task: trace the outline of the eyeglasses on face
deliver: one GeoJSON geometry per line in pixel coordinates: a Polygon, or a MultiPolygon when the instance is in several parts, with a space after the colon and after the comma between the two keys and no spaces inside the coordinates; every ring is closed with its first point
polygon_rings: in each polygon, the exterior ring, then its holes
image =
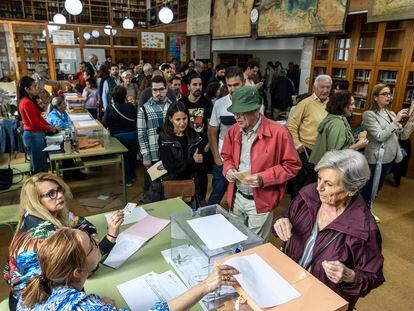
{"type": "Polygon", "coordinates": [[[391,96],[393,95],[389,92],[385,92],[384,93],[380,93],[377,95],[387,96],[385,97],[391,96]]]}
{"type": "Polygon", "coordinates": [[[88,235],[90,242],[90,249],[87,254],[87,258],[90,255],[95,248],[98,248],[98,244],[96,240],[91,236],[93,235],[89,235],[88,233],[88,235]]]}
{"type": "Polygon", "coordinates": [[[162,93],[166,91],[166,88],[162,88],[156,89],[157,88],[152,88],[152,92],[155,93],[162,93]]]}
{"type": "Polygon", "coordinates": [[[58,195],[58,193],[64,193],[64,189],[60,186],[59,185],[56,189],[52,189],[46,193],[40,195],[41,198],[48,197],[51,199],[56,199],[58,195]]]}

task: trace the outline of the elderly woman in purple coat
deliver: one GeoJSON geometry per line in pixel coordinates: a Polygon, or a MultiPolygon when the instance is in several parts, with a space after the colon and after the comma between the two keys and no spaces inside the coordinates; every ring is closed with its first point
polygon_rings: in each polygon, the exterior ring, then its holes
{"type": "Polygon", "coordinates": [[[353,309],[358,299],[366,295],[373,289],[381,285],[385,280],[382,272],[384,259],[381,252],[381,235],[374,219],[359,192],[369,179],[370,171],[365,157],[360,153],[351,149],[332,151],[326,153],[314,169],[318,172],[318,182],[304,187],[282,216],[274,224],[275,231],[282,241],[289,241],[286,254],[349,302],[349,310],[353,309]]]}

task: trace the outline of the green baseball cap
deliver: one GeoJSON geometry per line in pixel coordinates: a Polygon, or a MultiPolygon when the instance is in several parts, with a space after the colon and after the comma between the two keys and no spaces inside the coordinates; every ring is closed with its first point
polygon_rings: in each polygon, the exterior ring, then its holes
{"type": "Polygon", "coordinates": [[[262,98],[254,87],[250,86],[243,86],[235,90],[235,91],[231,96],[232,104],[227,110],[232,113],[241,113],[253,111],[260,108],[263,102],[262,98]]]}

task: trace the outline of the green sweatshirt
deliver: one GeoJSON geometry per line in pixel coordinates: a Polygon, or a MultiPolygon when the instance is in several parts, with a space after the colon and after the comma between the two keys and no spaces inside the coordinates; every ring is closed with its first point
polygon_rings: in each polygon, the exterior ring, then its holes
{"type": "Polygon", "coordinates": [[[329,114],[323,119],[318,128],[318,136],[310,157],[308,161],[316,165],[318,163],[325,153],[331,150],[340,150],[346,148],[355,143],[351,128],[347,120],[344,116],[329,114]]]}

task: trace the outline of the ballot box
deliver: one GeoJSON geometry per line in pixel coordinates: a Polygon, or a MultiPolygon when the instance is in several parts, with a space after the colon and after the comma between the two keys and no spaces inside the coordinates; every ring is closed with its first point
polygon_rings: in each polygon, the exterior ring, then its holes
{"type": "MultiPolygon", "coordinates": [[[[240,297],[226,301],[224,305],[219,308],[219,311],[234,311],[232,310],[255,311],[295,311],[299,310],[314,311],[346,311],[349,303],[307,271],[270,243],[265,244],[225,258],[218,260],[217,264],[227,263],[228,260],[244,257],[244,262],[248,256],[258,256],[285,281],[287,282],[287,286],[292,287],[299,295],[295,298],[285,303],[270,307],[264,308],[260,308],[257,304],[257,293],[254,291],[260,286],[255,286],[253,290],[248,288],[249,284],[247,280],[245,287],[239,286],[235,286],[240,297]]],[[[272,293],[273,288],[278,288],[272,284],[272,288],[266,292],[272,297],[281,295],[282,290],[278,290],[272,293]]],[[[254,273],[254,281],[260,279],[259,273],[254,273]]],[[[264,283],[270,284],[270,281],[265,278],[264,283]]],[[[271,275],[271,272],[266,275],[271,275]]]]}
{"type": "MultiPolygon", "coordinates": [[[[204,280],[211,272],[215,265],[215,262],[219,259],[265,243],[263,239],[255,234],[244,225],[236,220],[233,216],[220,206],[216,204],[199,209],[195,211],[188,209],[187,211],[178,213],[171,216],[171,239],[170,262],[187,286],[191,287],[204,280]]],[[[204,297],[200,303],[204,310],[209,310],[216,309],[227,300],[235,297],[236,293],[233,287],[223,286],[221,289],[204,297]]]]}

